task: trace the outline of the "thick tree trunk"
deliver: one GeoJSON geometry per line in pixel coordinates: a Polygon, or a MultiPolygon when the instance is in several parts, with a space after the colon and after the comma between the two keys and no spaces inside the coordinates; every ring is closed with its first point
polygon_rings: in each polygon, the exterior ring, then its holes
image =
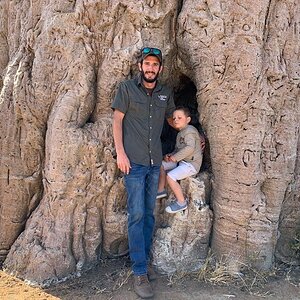
{"type": "MultiPolygon", "coordinates": [[[[212,1],[195,8],[194,1],[186,1],[179,18],[179,28],[177,39],[181,57],[187,66],[187,74],[196,81],[201,115],[201,121],[207,132],[211,148],[211,158],[214,178],[213,187],[214,228],[212,246],[214,252],[220,255],[228,255],[232,258],[233,268],[239,267],[238,260],[254,262],[259,267],[268,268],[272,265],[274,252],[278,235],[278,221],[285,194],[295,175],[295,164],[299,134],[299,25],[300,11],[296,1],[278,1],[244,2],[228,1],[224,2],[212,1]]],[[[299,189],[295,193],[299,196],[299,189]]]]}
{"type": "MultiPolygon", "coordinates": [[[[50,280],[58,280],[95,264],[100,254],[119,255],[126,251],[126,196],[120,175],[116,167],[112,137],[110,104],[118,83],[136,73],[136,55],[143,45],[155,46],[163,49],[165,66],[162,80],[176,88],[185,74],[196,86],[201,122],[209,140],[213,178],[211,201],[214,215],[212,247],[215,254],[229,256],[233,269],[239,268],[239,263],[251,262],[261,268],[269,268],[273,263],[276,244],[278,257],[283,258],[285,244],[293,239],[297,228],[299,196],[299,131],[300,111],[299,88],[300,6],[297,0],[267,1],[169,1],[147,0],[138,2],[130,1],[14,1],[2,0],[0,4],[0,115],[0,256],[9,271],[16,272],[20,277],[41,283],[50,280]]],[[[292,250],[286,260],[294,260],[292,250]]]]}

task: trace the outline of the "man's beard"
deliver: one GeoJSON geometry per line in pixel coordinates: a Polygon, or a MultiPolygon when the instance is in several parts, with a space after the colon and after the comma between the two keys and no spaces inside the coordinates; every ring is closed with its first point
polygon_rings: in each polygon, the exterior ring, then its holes
{"type": "Polygon", "coordinates": [[[155,77],[151,79],[147,78],[146,77],[144,71],[142,70],[141,72],[143,80],[148,83],[152,83],[156,81],[159,75],[159,73],[157,73],[155,77]]]}

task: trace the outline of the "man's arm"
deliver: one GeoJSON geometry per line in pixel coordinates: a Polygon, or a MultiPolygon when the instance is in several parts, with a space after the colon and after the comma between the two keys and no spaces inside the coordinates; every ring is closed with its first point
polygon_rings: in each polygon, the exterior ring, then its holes
{"type": "Polygon", "coordinates": [[[123,119],[125,114],[120,111],[116,109],[114,110],[113,123],[113,135],[117,156],[117,164],[119,169],[126,174],[130,174],[129,173],[131,167],[130,162],[125,152],[123,142],[123,119]]]}
{"type": "Polygon", "coordinates": [[[205,138],[203,134],[199,134],[200,138],[200,147],[202,151],[202,154],[204,152],[206,141],[205,143],[205,138]]]}

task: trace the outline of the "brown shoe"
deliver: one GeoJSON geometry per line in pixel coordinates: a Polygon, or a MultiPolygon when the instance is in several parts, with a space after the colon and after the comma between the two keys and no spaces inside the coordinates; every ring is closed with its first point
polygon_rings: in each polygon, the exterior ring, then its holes
{"type": "Polygon", "coordinates": [[[138,296],[142,298],[142,299],[151,298],[155,295],[154,294],[151,286],[149,282],[147,274],[143,275],[135,275],[134,278],[134,290],[138,296]]]}
{"type": "Polygon", "coordinates": [[[147,273],[149,281],[153,281],[157,279],[158,278],[158,274],[157,274],[152,266],[148,266],[147,273]]]}

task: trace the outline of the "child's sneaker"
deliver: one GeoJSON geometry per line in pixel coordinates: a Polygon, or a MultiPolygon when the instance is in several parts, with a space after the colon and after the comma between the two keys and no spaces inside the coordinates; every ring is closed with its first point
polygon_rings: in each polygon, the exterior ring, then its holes
{"type": "Polygon", "coordinates": [[[177,201],[175,201],[173,202],[169,205],[166,207],[165,211],[169,213],[175,213],[185,210],[187,207],[187,203],[186,201],[184,205],[180,205],[177,201]]]}
{"type": "Polygon", "coordinates": [[[167,193],[166,190],[161,191],[163,192],[158,192],[156,198],[156,199],[160,199],[166,197],[167,197],[167,193]]]}

